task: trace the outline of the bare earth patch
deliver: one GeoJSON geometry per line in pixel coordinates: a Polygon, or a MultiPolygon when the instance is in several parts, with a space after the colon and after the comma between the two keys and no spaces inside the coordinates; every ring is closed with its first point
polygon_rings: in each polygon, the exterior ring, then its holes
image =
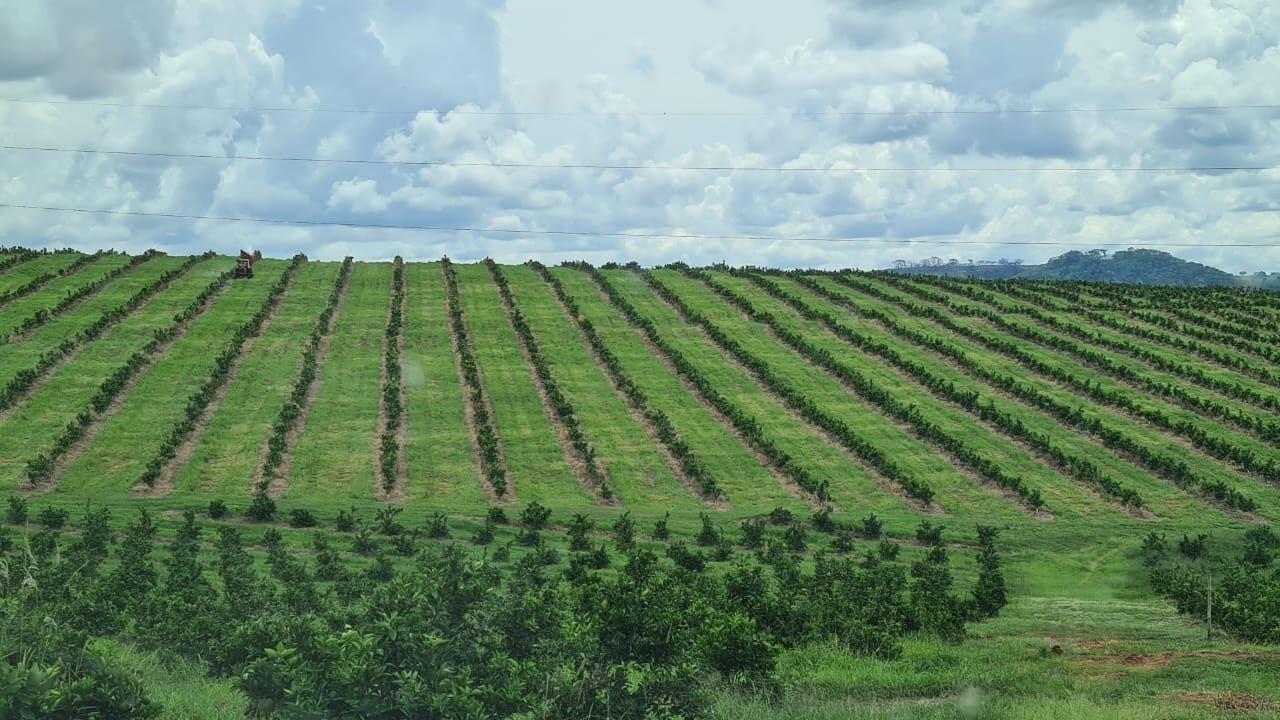
{"type": "Polygon", "coordinates": [[[1267,710],[1280,710],[1280,702],[1250,694],[1232,691],[1222,692],[1202,691],[1176,692],[1172,696],[1183,702],[1210,706],[1222,711],[1234,713],[1243,713],[1267,710]]]}

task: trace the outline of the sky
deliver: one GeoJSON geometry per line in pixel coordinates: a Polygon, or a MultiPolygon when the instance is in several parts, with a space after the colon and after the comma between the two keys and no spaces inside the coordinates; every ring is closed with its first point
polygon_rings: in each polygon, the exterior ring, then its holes
{"type": "Polygon", "coordinates": [[[1181,173],[1135,172],[1124,168],[1280,167],[1280,108],[1169,111],[1157,107],[1280,105],[1280,7],[1271,0],[962,0],[946,3],[917,0],[430,0],[129,0],[0,0],[0,200],[0,204],[139,213],[103,214],[0,207],[0,245],[185,252],[260,249],[265,255],[364,259],[559,260],[872,268],[927,258],[1044,260],[1071,249],[1152,245],[1229,270],[1280,270],[1280,248],[1209,247],[1213,244],[1280,243],[1280,169],[1181,173]],[[448,228],[407,230],[150,217],[156,214],[448,228]],[[254,160],[245,157],[325,159],[321,162],[254,160]],[[100,152],[161,153],[166,158],[100,152]]]}

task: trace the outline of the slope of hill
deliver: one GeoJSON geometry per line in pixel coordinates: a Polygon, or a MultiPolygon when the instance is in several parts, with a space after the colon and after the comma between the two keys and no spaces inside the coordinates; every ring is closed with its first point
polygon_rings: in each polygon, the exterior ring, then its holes
{"type": "Polygon", "coordinates": [[[1280,289],[1280,273],[1257,273],[1245,275],[1234,275],[1203,264],[1183,260],[1165,252],[1145,249],[1130,249],[1109,254],[1100,250],[1086,252],[1072,251],[1056,257],[1041,265],[991,264],[934,264],[895,268],[898,273],[993,279],[1053,280],[1184,286],[1232,286],[1280,289]]]}
{"type": "MultiPolygon", "coordinates": [[[[1190,641],[1195,627],[1146,636],[1152,617],[1175,623],[1141,578],[1137,555],[1148,534],[1226,536],[1280,517],[1280,298],[1230,287],[1123,287],[1075,282],[1000,282],[901,274],[753,269],[425,262],[259,260],[253,279],[231,279],[234,258],[215,256],[36,254],[5,250],[0,263],[0,489],[48,507],[149,508],[164,516],[221,503],[236,517],[331,527],[340,511],[423,530],[426,537],[472,538],[494,506],[514,517],[535,502],[552,512],[551,526],[608,528],[625,517],[644,533],[661,521],[681,543],[705,540],[707,524],[720,528],[712,568],[748,549],[749,525],[761,517],[815,519],[786,537],[795,553],[879,552],[868,516],[911,558],[923,557],[921,521],[946,529],[961,580],[973,577],[976,524],[999,526],[1016,620],[984,628],[1009,658],[1028,658],[1026,639],[1122,624],[1126,642],[1190,641]],[[1078,602],[1107,615],[1082,624],[1078,602]]],[[[1057,258],[1043,270],[1074,280],[1104,270],[1132,282],[1136,268],[1166,267],[1165,278],[1218,277],[1212,269],[1134,250],[1106,260],[1076,253],[1057,258]]],[[[1235,690],[1227,659],[1202,657],[1218,690],[1235,690]]],[[[964,678],[919,680],[940,695],[958,696],[964,678]]],[[[969,646],[966,663],[985,667],[990,646],[969,646]]],[[[1134,689],[1132,702],[1184,688],[1134,689]]]]}

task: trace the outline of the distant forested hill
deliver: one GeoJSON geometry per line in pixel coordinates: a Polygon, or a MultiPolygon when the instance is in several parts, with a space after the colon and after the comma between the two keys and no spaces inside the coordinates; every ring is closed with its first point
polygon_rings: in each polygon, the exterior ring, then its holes
{"type": "Polygon", "coordinates": [[[894,267],[896,271],[904,273],[971,277],[990,279],[1069,280],[1146,284],[1193,286],[1218,285],[1280,289],[1280,273],[1261,272],[1238,276],[1203,264],[1183,260],[1165,252],[1143,249],[1133,249],[1111,253],[1102,250],[1072,251],[1056,257],[1041,265],[1023,265],[1005,262],[991,264],[937,263],[894,267]]]}

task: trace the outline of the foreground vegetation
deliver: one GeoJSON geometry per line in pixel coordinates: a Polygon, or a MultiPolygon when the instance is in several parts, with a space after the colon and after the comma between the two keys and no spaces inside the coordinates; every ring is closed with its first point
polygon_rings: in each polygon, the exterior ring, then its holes
{"type": "Polygon", "coordinates": [[[749,268],[340,262],[262,260],[252,281],[230,278],[231,258],[0,251],[0,493],[15,497],[6,549],[5,659],[28,698],[134,697],[169,717],[387,715],[438,702],[440,716],[680,714],[731,717],[950,717],[979,708],[981,717],[1215,717],[1224,712],[1267,716],[1280,700],[1269,643],[1276,643],[1269,525],[1280,516],[1280,297],[1232,288],[1137,287],[749,268]],[[632,596],[653,597],[647,621],[680,642],[608,647],[632,596]],[[1210,572],[1221,604],[1213,639],[1203,628],[1210,572]],[[444,612],[444,597],[466,598],[479,626],[444,612]],[[345,705],[358,685],[378,688],[375,708],[345,705]],[[494,662],[512,684],[488,686],[494,662]]]}

